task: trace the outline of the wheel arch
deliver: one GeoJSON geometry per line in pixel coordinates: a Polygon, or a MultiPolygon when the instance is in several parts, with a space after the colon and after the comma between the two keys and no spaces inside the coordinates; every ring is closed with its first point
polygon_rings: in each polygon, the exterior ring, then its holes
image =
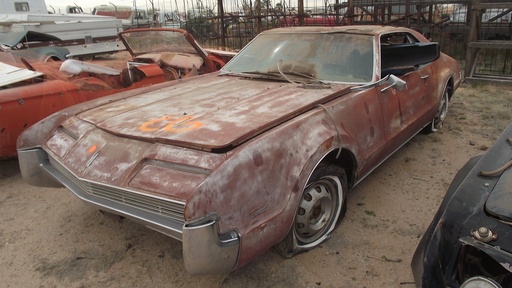
{"type": "Polygon", "coordinates": [[[340,147],[330,151],[322,157],[320,161],[316,164],[315,169],[321,163],[327,163],[335,165],[340,167],[344,169],[346,174],[348,183],[348,187],[351,188],[355,182],[356,175],[357,163],[355,156],[349,149],[340,147]]]}
{"type": "MultiPolygon", "coordinates": [[[[336,165],[344,169],[347,177],[347,184],[349,189],[355,184],[357,164],[356,158],[353,152],[346,148],[340,147],[332,147],[326,150],[322,150],[323,145],[317,148],[316,153],[311,154],[308,164],[304,165],[304,168],[299,177],[300,179],[304,179],[298,193],[296,193],[295,197],[291,197],[286,206],[288,207],[282,211],[287,211],[294,216],[300,200],[300,195],[314,172],[320,164],[325,163],[336,165]]],[[[293,222],[293,216],[289,221],[288,230],[291,229],[293,222]]],[[[325,143],[330,142],[327,139],[325,143]]]]}
{"type": "MultiPolygon", "coordinates": [[[[325,167],[323,164],[333,165],[342,168],[346,177],[346,191],[343,192],[344,196],[342,200],[345,204],[340,207],[341,218],[345,214],[346,204],[346,194],[353,185],[355,177],[355,170],[357,166],[354,154],[348,149],[339,147],[335,147],[325,150],[321,147],[312,154],[308,164],[305,165],[300,177],[304,185],[299,190],[300,192],[296,193],[296,197],[292,197],[288,203],[286,210],[290,213],[287,228],[287,234],[280,242],[276,243],[274,247],[280,255],[288,259],[294,255],[313,249],[315,246],[308,247],[297,244],[292,232],[294,223],[295,216],[299,208],[302,194],[312,177],[314,178],[315,171],[321,167],[325,167]]],[[[322,242],[328,239],[332,230],[329,230],[327,238],[320,239],[322,242]]],[[[329,229],[334,229],[340,223],[339,218],[336,225],[329,229]]]]}
{"type": "Polygon", "coordinates": [[[53,54],[49,54],[48,56],[47,54],[44,60],[44,64],[45,63],[49,61],[63,61],[63,59],[62,59],[57,55],[53,54]]]}
{"type": "Polygon", "coordinates": [[[451,99],[455,92],[454,85],[454,80],[452,76],[449,76],[449,77],[446,82],[445,87],[448,93],[449,100],[451,100],[451,99]]]}
{"type": "MultiPolygon", "coordinates": [[[[326,138],[321,145],[319,145],[315,151],[309,155],[309,159],[305,164],[298,178],[301,179],[299,189],[298,188],[299,193],[295,193],[289,200],[283,211],[294,214],[300,200],[300,197],[296,195],[301,193],[306,186],[308,181],[314,172],[321,163],[329,163],[340,167],[344,169],[347,177],[347,185],[349,189],[355,185],[356,181],[357,171],[358,165],[356,156],[354,152],[346,146],[341,146],[334,140],[336,136],[331,134],[330,137],[326,138]]],[[[290,229],[293,221],[290,219],[288,228],[290,229]]],[[[350,139],[341,139],[345,144],[347,140],[350,141],[350,139]]]]}

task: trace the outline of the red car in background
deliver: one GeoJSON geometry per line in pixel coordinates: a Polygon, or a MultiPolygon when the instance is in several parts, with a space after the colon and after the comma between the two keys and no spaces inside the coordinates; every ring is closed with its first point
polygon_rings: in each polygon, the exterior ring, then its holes
{"type": "Polygon", "coordinates": [[[83,102],[105,96],[154,84],[217,71],[233,56],[236,52],[207,50],[200,46],[186,30],[166,28],[129,29],[118,34],[132,58],[103,61],[83,62],[69,59],[63,62],[42,62],[13,56],[5,52],[2,59],[9,59],[10,64],[0,62],[0,73],[2,77],[0,85],[0,160],[16,156],[16,140],[23,131],[40,120],[64,108],[83,102]]]}
{"type": "MultiPolygon", "coordinates": [[[[337,26],[336,20],[334,16],[306,16],[308,17],[304,17],[304,22],[303,26],[328,26],[330,27],[337,26]]],[[[292,27],[299,26],[299,17],[297,16],[284,16],[279,18],[279,21],[280,27],[292,27]]]]}

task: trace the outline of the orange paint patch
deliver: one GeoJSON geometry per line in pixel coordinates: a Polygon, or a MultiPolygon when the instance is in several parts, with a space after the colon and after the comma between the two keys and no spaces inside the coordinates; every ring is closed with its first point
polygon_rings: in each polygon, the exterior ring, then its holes
{"type": "Polygon", "coordinates": [[[96,151],[97,147],[97,145],[95,145],[91,146],[88,150],[88,154],[89,152],[90,154],[96,151]]]}
{"type": "Polygon", "coordinates": [[[187,131],[194,130],[202,126],[202,123],[198,121],[190,121],[195,117],[191,115],[180,117],[181,118],[176,118],[169,116],[162,117],[150,120],[142,124],[138,129],[144,132],[164,131],[171,132],[177,132],[175,133],[187,131]]]}

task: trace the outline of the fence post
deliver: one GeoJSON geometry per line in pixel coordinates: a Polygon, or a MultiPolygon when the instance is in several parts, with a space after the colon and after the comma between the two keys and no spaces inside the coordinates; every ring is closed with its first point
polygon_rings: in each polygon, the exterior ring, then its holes
{"type": "Polygon", "coordinates": [[[472,42],[475,42],[479,40],[479,36],[481,23],[481,17],[482,15],[479,6],[481,0],[473,0],[472,5],[470,21],[470,28],[468,38],[467,47],[466,60],[464,70],[464,77],[470,77],[472,73],[473,66],[474,66],[477,54],[478,48],[471,47],[469,44],[472,42]]]}
{"type": "Polygon", "coordinates": [[[345,14],[346,22],[348,25],[352,25],[353,23],[355,14],[353,0],[348,0],[348,5],[347,10],[348,10],[345,14]]]}
{"type": "Polygon", "coordinates": [[[255,1],[256,23],[256,31],[258,34],[262,32],[261,13],[261,4],[263,0],[257,0],[255,1]]]}
{"type": "Polygon", "coordinates": [[[299,26],[304,26],[304,1],[302,0],[298,0],[298,22],[299,26]]]}
{"type": "Polygon", "coordinates": [[[220,15],[220,19],[221,37],[221,45],[222,47],[226,47],[226,37],[225,20],[224,15],[223,0],[218,0],[218,12],[220,15]]]}

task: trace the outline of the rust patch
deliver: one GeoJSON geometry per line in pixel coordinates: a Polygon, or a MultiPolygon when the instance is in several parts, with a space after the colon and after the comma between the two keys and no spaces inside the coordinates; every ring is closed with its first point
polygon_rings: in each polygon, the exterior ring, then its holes
{"type": "Polygon", "coordinates": [[[292,191],[295,195],[295,193],[299,192],[299,186],[297,182],[296,181],[292,188],[292,191]]]}
{"type": "Polygon", "coordinates": [[[330,122],[324,119],[322,119],[321,122],[321,124],[325,127],[329,129],[331,129],[330,122]]]}
{"type": "Polygon", "coordinates": [[[263,157],[260,152],[256,151],[255,151],[252,156],[253,162],[256,167],[259,167],[263,165],[264,163],[263,157]]]}
{"type": "Polygon", "coordinates": [[[331,147],[332,147],[333,140],[332,136],[331,138],[327,139],[327,141],[325,141],[323,145],[325,150],[327,150],[331,147]]]}

